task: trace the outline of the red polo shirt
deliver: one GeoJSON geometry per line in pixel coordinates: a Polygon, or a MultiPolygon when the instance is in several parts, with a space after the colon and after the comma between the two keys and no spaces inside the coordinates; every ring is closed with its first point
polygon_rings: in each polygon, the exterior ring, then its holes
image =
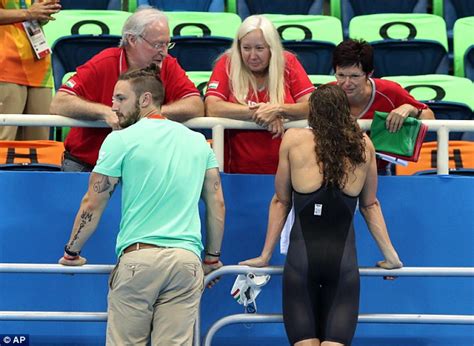
{"type": "MultiPolygon", "coordinates": [[[[281,139],[272,139],[272,135],[269,131],[247,130],[226,130],[225,140],[224,163],[224,172],[235,173],[275,174],[278,166],[278,158],[281,139]]],[[[301,97],[313,91],[314,87],[301,64],[295,55],[285,51],[285,70],[284,74],[285,84],[285,95],[284,102],[287,104],[294,104],[301,97]]],[[[230,81],[227,66],[229,57],[225,54],[216,64],[209,81],[206,97],[212,95],[220,98],[228,102],[238,103],[230,89],[230,81]]],[[[257,97],[250,92],[246,100],[248,103],[269,102],[266,88],[258,92],[257,97]]]]}
{"type": "MultiPolygon", "coordinates": [[[[114,87],[120,75],[128,70],[125,52],[122,48],[110,48],[102,51],[83,65],[77,68],[76,74],[71,77],[59,90],[82,98],[86,100],[111,106],[114,87]]],[[[91,165],[95,165],[100,147],[106,136],[110,133],[112,129],[102,128],[72,128],[65,141],[65,147],[70,154],[91,165]]],[[[164,104],[191,96],[200,96],[199,92],[180,66],[175,58],[168,55],[163,61],[160,75],[165,91],[165,97],[164,104]]]]}

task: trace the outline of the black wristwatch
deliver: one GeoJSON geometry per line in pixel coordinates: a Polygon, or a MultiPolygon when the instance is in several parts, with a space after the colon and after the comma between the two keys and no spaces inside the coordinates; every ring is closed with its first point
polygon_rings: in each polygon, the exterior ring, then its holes
{"type": "Polygon", "coordinates": [[[69,250],[68,248],[68,244],[66,244],[64,248],[65,253],[68,255],[72,257],[77,257],[79,256],[81,251],[77,251],[77,252],[69,250]]]}

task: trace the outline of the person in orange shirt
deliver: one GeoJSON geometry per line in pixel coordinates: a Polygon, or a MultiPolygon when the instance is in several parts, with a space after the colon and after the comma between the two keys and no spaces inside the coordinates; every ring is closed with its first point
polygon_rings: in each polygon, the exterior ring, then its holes
{"type": "MultiPolygon", "coordinates": [[[[30,22],[37,21],[43,24],[54,19],[51,15],[60,11],[61,5],[56,1],[41,2],[29,0],[0,0],[0,53],[0,114],[48,114],[52,95],[52,75],[50,54],[38,59],[30,42],[22,22],[30,22]]],[[[49,127],[34,127],[0,126],[0,140],[32,140],[49,138],[49,127]]]]}

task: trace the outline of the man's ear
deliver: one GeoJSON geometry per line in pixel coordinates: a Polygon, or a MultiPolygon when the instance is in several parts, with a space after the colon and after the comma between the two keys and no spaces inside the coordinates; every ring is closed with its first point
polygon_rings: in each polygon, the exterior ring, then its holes
{"type": "Polygon", "coordinates": [[[144,92],[140,97],[139,103],[141,108],[145,108],[149,106],[149,105],[153,103],[152,94],[149,92],[144,92]]]}
{"type": "Polygon", "coordinates": [[[130,46],[134,47],[136,45],[137,41],[137,37],[133,35],[127,34],[125,38],[125,39],[130,46]]]}

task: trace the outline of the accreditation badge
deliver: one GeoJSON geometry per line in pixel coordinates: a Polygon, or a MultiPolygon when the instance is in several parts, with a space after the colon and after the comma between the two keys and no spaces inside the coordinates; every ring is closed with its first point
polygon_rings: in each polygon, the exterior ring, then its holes
{"type": "Polygon", "coordinates": [[[22,23],[26,33],[29,41],[36,55],[37,59],[41,59],[45,57],[50,54],[51,54],[51,50],[48,45],[44,34],[40,24],[36,19],[32,21],[26,21],[22,23]]]}

